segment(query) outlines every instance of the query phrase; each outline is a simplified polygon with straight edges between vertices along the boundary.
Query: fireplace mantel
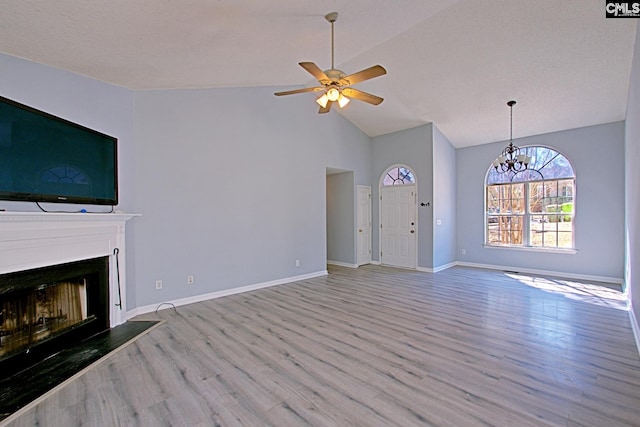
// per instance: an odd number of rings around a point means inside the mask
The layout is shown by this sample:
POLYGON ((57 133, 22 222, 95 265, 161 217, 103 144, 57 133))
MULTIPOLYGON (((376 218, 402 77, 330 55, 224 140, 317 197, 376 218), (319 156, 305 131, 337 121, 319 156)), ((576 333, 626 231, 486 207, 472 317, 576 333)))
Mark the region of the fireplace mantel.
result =
POLYGON ((109 271, 110 327, 126 322, 126 270, 125 223, 139 214, 107 213, 103 214, 85 213, 6 212, 0 212, 0 274, 8 273, 104 256, 110 256, 109 271), (122 309, 114 304, 119 302, 122 297, 122 309), (114 251, 117 247, 117 261, 114 251))

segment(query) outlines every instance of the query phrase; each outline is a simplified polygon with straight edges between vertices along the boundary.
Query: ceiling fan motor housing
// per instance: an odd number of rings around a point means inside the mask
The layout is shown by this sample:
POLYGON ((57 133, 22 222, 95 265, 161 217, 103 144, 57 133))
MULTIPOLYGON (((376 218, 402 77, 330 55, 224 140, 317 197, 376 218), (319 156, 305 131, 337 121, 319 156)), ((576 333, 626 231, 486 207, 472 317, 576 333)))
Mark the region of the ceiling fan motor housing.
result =
POLYGON ((341 80, 345 77, 346 77, 346 75, 343 71, 335 69, 330 69, 325 71, 326 76, 330 78, 332 82, 332 83, 337 84, 339 85, 341 80))

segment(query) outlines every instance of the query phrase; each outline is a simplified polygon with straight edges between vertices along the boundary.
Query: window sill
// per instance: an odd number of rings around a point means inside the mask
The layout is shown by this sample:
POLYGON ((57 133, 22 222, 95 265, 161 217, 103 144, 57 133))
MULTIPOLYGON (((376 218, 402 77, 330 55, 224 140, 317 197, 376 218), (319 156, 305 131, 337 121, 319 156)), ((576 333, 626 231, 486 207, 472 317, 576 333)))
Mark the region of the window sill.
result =
POLYGON ((504 249, 521 251, 538 252, 548 253, 569 254, 577 254, 578 250, 571 248, 549 248, 526 246, 500 245, 491 245, 483 244, 484 248, 491 249, 504 249))

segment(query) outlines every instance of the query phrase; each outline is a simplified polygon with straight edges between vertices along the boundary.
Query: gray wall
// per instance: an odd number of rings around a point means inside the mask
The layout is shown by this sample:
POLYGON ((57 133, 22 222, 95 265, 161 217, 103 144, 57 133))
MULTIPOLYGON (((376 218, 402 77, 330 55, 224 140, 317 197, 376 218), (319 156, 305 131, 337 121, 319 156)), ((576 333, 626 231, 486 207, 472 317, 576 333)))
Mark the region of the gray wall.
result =
POLYGON ((373 152, 373 168, 371 180, 372 192, 372 260, 379 260, 379 196, 379 181, 382 174, 391 166, 395 164, 404 164, 410 167, 416 175, 418 194, 418 202, 430 202, 432 206, 424 208, 418 208, 417 214, 418 238, 418 267, 427 268, 433 268, 433 183, 432 179, 433 167, 433 138, 432 123, 414 128, 372 138, 373 152))
POLYGON ((509 249, 484 248, 484 183, 488 168, 507 143, 507 141, 465 148, 457 150, 457 236, 458 260, 463 262, 543 270, 621 279, 623 275, 624 231, 624 169, 617 154, 624 149, 624 122, 611 123, 513 140, 518 146, 537 145, 549 146, 564 154, 572 163, 576 176, 576 192, 575 243, 578 254, 561 254, 509 249), (466 255, 459 254, 462 249, 466 249, 466 255))
POLYGON ((371 150, 369 138, 338 114, 318 115, 311 96, 301 95, 277 99, 272 93, 278 88, 143 91, 136 93, 136 166, 134 211, 144 215, 136 224, 135 233, 136 285, 138 306, 322 271, 326 270, 326 166, 352 171, 355 183, 367 183, 371 173, 371 150), (163 279, 165 289, 156 292, 153 282, 158 279, 163 279), (196 276, 194 285, 186 285, 187 274, 196 276), (295 259, 300 259, 300 267, 295 266, 295 259))
POLYGON ((355 190, 354 177, 352 172, 336 173, 327 176, 327 260, 351 265, 355 265, 356 261, 355 235, 354 231, 356 227, 355 220, 356 215, 355 210, 355 190))
POLYGON ((636 31, 636 36, 627 109, 627 114, 625 124, 626 193, 626 218, 625 225, 626 247, 625 261, 626 271, 625 281, 629 292, 636 321, 640 320, 640 171, 638 167, 638 159, 640 159, 640 34, 640 26, 636 31))
POLYGON ((456 262, 456 150, 436 126, 433 126, 433 200, 432 204, 434 213, 433 226, 433 265, 434 269, 456 262), (441 221, 439 226, 437 220, 441 221))

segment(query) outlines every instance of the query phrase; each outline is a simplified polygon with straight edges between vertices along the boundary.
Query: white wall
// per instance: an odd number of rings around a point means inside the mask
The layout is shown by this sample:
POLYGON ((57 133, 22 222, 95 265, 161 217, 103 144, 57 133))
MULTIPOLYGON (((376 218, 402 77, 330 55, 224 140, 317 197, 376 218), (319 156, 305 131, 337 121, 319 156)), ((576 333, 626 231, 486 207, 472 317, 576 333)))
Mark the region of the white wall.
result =
POLYGON ((457 149, 457 239, 458 261, 476 264, 505 266, 584 275, 621 280, 623 276, 624 225, 624 167, 618 154, 624 150, 624 122, 612 123, 540 135, 514 140, 517 146, 542 145, 553 148, 565 155, 573 165, 576 176, 576 190, 575 243, 578 254, 565 254, 536 252, 513 249, 484 248, 484 184, 486 173, 491 163, 508 143, 502 142, 457 149), (466 249, 466 255, 461 255, 461 249, 466 249))
POLYGON ((235 89, 145 91, 136 93, 136 149, 137 167, 134 181, 136 196, 134 210, 144 215, 136 224, 134 237, 135 245, 137 306, 143 306, 185 297, 324 271, 326 267, 326 166, 353 171, 354 184, 367 183, 371 174, 371 150, 369 138, 337 113, 319 115, 311 96, 300 95, 277 99, 272 93, 278 88, 239 88, 235 89), (154 280, 163 280, 164 289, 155 291, 154 280), (196 277, 193 285, 185 284, 188 274, 196 277), (300 267, 295 266, 295 259, 300 259, 300 267))

